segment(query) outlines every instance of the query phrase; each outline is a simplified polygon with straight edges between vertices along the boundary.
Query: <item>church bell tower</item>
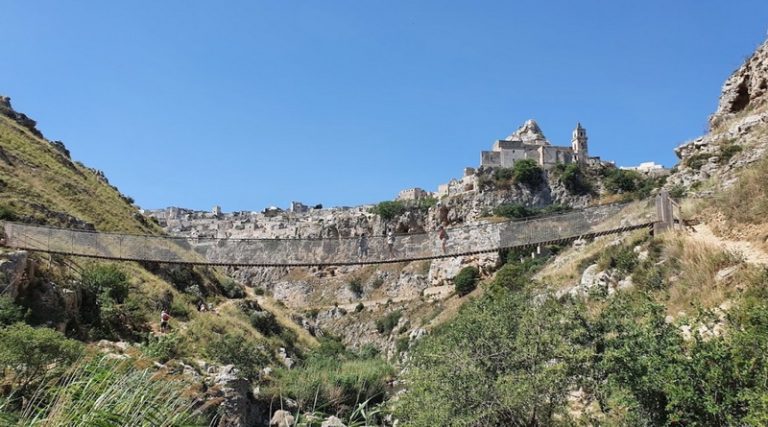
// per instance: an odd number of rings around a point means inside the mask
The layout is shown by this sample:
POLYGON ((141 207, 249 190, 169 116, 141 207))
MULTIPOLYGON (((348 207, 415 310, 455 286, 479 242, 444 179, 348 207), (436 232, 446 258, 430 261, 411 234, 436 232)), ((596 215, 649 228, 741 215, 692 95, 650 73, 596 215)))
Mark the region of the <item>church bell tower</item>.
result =
POLYGON ((573 132, 572 137, 572 146, 574 161, 580 163, 586 163, 589 157, 588 150, 588 139, 586 133, 586 129, 583 128, 579 122, 573 132))

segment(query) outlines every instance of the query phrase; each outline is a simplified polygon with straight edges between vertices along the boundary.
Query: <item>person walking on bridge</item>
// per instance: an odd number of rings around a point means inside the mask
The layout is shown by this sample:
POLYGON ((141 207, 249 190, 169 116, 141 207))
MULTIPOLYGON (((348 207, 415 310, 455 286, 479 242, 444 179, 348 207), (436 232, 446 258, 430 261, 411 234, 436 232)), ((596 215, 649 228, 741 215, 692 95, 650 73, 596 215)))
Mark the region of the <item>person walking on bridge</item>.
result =
POLYGON ((438 229, 438 238, 440 239, 441 243, 442 253, 446 255, 446 246, 448 238, 448 235, 446 229, 441 225, 438 229))
POLYGON ((394 249, 395 237, 393 232, 391 228, 390 228, 387 233, 387 238, 386 240, 389 253, 389 257, 392 258, 394 257, 394 249))
POLYGON ((358 257, 359 259, 363 259, 367 257, 368 255, 368 241, 365 233, 362 233, 358 241, 358 257))

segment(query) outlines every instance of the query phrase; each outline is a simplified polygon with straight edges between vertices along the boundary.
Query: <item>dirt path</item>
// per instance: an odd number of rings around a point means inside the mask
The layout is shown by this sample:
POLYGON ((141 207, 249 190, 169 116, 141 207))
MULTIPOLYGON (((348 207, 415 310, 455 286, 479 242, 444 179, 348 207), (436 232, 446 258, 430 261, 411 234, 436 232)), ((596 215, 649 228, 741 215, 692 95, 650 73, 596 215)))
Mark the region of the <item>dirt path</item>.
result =
POLYGON ((704 224, 699 224, 694 227, 695 232, 691 236, 696 239, 725 249, 731 252, 741 255, 745 262, 758 265, 768 266, 768 254, 747 241, 742 241, 726 240, 716 236, 708 226, 704 224))

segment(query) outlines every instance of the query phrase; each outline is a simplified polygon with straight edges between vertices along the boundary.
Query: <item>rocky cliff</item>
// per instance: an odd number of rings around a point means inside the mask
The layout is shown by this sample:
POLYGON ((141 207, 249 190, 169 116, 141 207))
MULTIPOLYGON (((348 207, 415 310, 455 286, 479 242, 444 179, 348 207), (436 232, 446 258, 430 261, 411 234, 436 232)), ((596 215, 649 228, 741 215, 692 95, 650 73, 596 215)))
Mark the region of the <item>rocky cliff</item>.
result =
POLYGON ((738 171, 764 157, 768 146, 768 41, 766 41, 728 78, 723 86, 717 110, 709 119, 710 128, 707 134, 679 146, 674 150, 680 161, 675 172, 668 179, 667 188, 703 195, 712 194, 716 185, 723 185, 726 189, 735 183, 738 171))

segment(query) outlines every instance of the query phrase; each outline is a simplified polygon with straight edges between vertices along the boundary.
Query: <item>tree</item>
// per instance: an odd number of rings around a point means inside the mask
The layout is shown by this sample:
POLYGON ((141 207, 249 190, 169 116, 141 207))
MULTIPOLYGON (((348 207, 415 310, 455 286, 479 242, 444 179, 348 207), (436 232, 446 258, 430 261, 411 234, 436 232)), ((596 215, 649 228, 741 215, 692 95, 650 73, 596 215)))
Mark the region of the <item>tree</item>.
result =
POLYGON ((535 161, 531 159, 523 159, 515 162, 513 168, 513 177, 515 182, 526 185, 530 188, 537 188, 544 182, 543 171, 535 161))
POLYGON ((462 269, 453 279, 456 291, 458 295, 463 296, 471 292, 476 288, 476 284, 479 278, 479 272, 477 268, 472 266, 469 266, 462 269))
POLYGON ((52 371, 66 367, 79 357, 82 352, 82 345, 76 341, 68 339, 61 333, 44 327, 37 328, 21 323, 17 323, 0 330, 0 366, 13 372, 15 382, 23 391, 29 385, 39 381, 52 371))

